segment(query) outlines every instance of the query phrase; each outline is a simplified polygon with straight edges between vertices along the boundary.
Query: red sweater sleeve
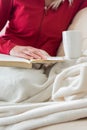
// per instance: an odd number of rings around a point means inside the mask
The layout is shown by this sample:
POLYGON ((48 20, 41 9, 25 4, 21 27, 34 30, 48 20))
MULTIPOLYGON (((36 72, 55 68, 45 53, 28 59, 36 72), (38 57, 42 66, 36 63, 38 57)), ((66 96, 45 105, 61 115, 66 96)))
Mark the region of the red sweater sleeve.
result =
MULTIPOLYGON (((12 5, 12 0, 0 0, 0 32, 2 30, 5 25, 7 21, 8 20, 9 20, 11 14, 9 13, 11 13, 12 5)), ((9 40, 4 40, 1 36, 0 38, 0 53, 2 53, 9 54, 9 50, 10 51, 13 46, 14 48, 14 44, 9 40)))

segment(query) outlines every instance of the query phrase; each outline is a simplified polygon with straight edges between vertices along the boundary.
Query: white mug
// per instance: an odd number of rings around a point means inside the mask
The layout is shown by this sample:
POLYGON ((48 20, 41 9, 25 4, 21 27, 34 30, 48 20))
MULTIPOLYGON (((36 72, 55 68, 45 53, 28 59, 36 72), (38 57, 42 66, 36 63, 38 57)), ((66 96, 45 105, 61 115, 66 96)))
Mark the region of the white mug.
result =
POLYGON ((81 50, 82 46, 81 48, 82 40, 81 32, 77 30, 69 30, 67 31, 63 31, 62 35, 63 39, 63 43, 65 55, 66 58, 73 59, 79 58, 81 55, 81 50))

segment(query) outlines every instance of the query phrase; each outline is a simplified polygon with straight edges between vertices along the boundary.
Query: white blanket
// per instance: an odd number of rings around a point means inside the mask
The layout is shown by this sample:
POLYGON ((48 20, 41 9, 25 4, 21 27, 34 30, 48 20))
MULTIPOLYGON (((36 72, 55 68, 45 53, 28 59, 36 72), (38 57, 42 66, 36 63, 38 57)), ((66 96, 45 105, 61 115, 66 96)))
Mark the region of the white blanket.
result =
POLYGON ((43 70, 35 70, 33 69, 29 70, 13 68, 0 68, 0 120, 0 130, 29 130, 52 124, 64 122, 74 120, 81 118, 87 117, 87 78, 86 80, 87 74, 87 58, 83 57, 85 58, 80 58, 79 60, 75 61, 74 60, 70 61, 65 60, 65 62, 54 65, 50 72, 48 78, 44 73, 43 75, 43 70), (32 80, 33 78, 33 82, 31 82, 32 80))

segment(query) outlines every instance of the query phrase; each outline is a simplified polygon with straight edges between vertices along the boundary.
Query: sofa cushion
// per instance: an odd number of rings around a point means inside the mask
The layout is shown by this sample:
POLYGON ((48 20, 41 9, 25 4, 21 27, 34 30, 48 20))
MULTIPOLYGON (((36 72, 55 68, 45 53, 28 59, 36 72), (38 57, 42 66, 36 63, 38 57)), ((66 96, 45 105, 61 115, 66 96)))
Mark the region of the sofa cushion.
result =
MULTIPOLYGON (((83 40, 82 41, 82 50, 86 50, 87 48, 87 8, 85 8, 81 10, 77 13, 69 27, 68 30, 80 30, 81 31, 83 40)), ((58 51, 57 55, 60 56, 64 56, 63 44, 61 41, 61 45, 58 51)))

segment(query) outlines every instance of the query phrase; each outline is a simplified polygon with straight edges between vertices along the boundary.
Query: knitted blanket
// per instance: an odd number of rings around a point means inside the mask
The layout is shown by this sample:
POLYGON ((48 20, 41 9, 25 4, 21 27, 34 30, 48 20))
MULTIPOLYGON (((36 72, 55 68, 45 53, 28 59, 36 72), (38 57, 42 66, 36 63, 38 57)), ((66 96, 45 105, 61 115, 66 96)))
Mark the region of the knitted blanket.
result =
POLYGON ((75 120, 81 118, 87 117, 87 62, 86 64, 87 58, 85 57, 84 57, 77 60, 66 60, 62 63, 58 63, 54 65, 50 71, 48 78, 44 73, 43 70, 27 69, 10 68, 6 67, 0 67, 0 130, 30 130, 35 129, 40 127, 57 123, 61 123, 63 122, 75 120))

